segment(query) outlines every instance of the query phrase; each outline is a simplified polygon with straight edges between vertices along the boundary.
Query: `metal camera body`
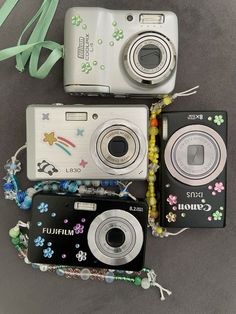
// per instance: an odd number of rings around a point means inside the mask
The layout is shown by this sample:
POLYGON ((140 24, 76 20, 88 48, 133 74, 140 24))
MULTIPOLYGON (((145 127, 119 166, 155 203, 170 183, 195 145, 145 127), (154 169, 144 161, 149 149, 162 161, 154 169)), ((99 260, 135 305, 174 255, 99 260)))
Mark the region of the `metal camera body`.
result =
POLYGON ((161 214, 161 225, 165 227, 224 227, 225 223, 226 199, 226 185, 227 137, 227 113, 215 111, 203 111, 201 112, 166 112, 161 115, 160 132, 161 163, 160 172, 160 178, 161 200, 160 208, 161 214))
POLYGON ((144 265, 145 250, 148 208, 146 203, 142 201, 130 201, 117 199, 87 198, 70 195, 41 194, 34 196, 32 207, 32 218, 30 223, 28 256, 29 260, 34 263, 67 265, 85 267, 96 267, 137 271, 141 270, 144 265), (42 211, 43 206, 47 208, 47 211, 42 211), (46 254, 45 250, 49 250, 49 254, 46 254))
POLYGON ((30 180, 79 179, 145 179, 147 175, 147 166, 148 162, 147 151, 148 109, 145 105, 137 105, 133 106, 127 105, 98 105, 92 106, 55 104, 53 105, 30 105, 27 109, 27 175, 30 180))
POLYGON ((178 22, 177 17, 173 12, 165 11, 144 11, 110 10, 102 8, 89 7, 76 7, 68 9, 65 19, 64 58, 64 83, 65 91, 71 94, 86 95, 102 95, 113 94, 119 96, 153 96, 171 93, 174 89, 176 77, 178 48, 178 22))

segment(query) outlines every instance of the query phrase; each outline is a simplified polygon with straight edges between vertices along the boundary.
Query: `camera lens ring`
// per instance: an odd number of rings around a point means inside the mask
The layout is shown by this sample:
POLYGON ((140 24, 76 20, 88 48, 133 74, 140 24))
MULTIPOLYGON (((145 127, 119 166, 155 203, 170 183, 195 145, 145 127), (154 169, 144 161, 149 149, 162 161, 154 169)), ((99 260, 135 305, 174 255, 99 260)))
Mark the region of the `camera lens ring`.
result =
MULTIPOLYGON (((138 126, 134 124, 127 120, 121 119, 117 119, 113 120, 109 120, 104 123, 97 128, 94 132, 91 138, 90 152, 95 163, 100 169, 106 173, 119 176, 127 174, 135 170, 141 163, 147 155, 147 142, 142 131, 140 130, 138 126), (101 135, 106 134, 107 129, 108 130, 113 128, 128 131, 132 141, 133 145, 135 145, 135 154, 131 156, 124 161, 119 164, 115 162, 117 160, 114 156, 110 159, 114 162, 107 162, 106 157, 107 150, 104 157, 103 151, 101 149, 101 142, 103 138, 101 135)), ((115 135, 120 135, 119 133, 115 135)))
POLYGON ((99 215, 94 219, 90 225, 87 236, 88 244, 90 250, 95 257, 100 261, 108 265, 115 266, 123 265, 128 263, 132 261, 140 252, 142 248, 143 244, 144 238, 142 227, 137 218, 128 212, 120 209, 112 209, 106 211, 99 215), (113 228, 118 228, 122 230, 125 234, 125 239, 123 244, 119 247, 115 248, 109 245, 106 241, 106 234, 113 228))
POLYGON ((139 154, 140 148, 139 140, 136 134, 130 129, 125 126, 111 126, 106 129, 102 132, 98 138, 97 145, 97 149, 98 155, 101 160, 105 165, 116 168, 123 168, 128 166, 132 164, 137 158, 139 154), (128 145, 128 149, 127 153, 123 156, 119 157, 113 156, 109 150, 109 144, 111 140, 117 136, 121 136, 127 141, 128 145))
POLYGON ((222 172, 226 162, 227 155, 226 146, 221 136, 216 131, 209 127, 203 125, 199 125, 190 125, 177 130, 169 139, 165 148, 164 158, 167 168, 171 175, 181 182, 191 186, 198 186, 206 184, 212 181, 222 172), (187 162, 183 160, 184 153, 183 152, 188 143, 203 145, 209 150, 206 154, 208 160, 206 164, 194 169, 194 167, 188 167, 187 162), (200 173, 193 173, 198 171, 200 168, 200 173), (210 155, 215 153, 215 157, 210 155), (179 159, 177 155, 181 156, 179 159))
POLYGON ((139 83, 144 84, 154 85, 162 82, 170 76, 176 65, 176 52, 174 46, 170 40, 160 33, 150 32, 140 34, 136 37, 125 47, 124 54, 124 61, 125 69, 132 79, 139 83), (156 46, 161 53, 161 60, 160 64, 156 67, 152 69, 148 69, 143 67, 138 60, 138 55, 140 50, 145 46, 150 44, 156 46))

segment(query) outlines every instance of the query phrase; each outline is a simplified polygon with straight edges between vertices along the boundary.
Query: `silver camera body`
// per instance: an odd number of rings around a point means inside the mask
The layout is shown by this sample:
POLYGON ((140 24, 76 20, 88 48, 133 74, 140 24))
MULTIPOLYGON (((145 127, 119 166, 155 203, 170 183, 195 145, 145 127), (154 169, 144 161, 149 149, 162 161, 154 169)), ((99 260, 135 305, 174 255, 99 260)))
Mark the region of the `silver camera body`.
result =
POLYGON ((64 59, 64 85, 65 91, 71 94, 86 95, 100 95, 113 94, 119 96, 153 96, 171 93, 174 89, 176 77, 178 44, 178 24, 177 17, 173 12, 163 11, 146 11, 110 10, 102 8, 75 7, 69 9, 66 14, 65 20, 64 59))
POLYGON ((144 105, 113 105, 108 106, 98 105, 92 106, 55 104, 53 105, 30 105, 27 109, 27 175, 30 180, 63 179, 145 179, 147 175, 147 169, 148 159, 147 155, 148 117, 148 108, 144 105))

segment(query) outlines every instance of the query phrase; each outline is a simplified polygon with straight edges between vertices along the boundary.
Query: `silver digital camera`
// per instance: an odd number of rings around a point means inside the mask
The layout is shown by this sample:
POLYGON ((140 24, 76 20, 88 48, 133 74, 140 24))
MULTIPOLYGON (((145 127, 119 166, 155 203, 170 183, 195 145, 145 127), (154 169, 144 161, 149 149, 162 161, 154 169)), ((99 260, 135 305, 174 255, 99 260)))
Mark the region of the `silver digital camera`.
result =
POLYGON ((126 105, 116 105, 108 106, 98 105, 92 106, 55 104, 53 105, 32 105, 27 108, 27 175, 30 180, 59 179, 145 179, 147 175, 147 165, 148 161, 147 152, 148 108, 144 105, 138 105, 134 106, 126 105))
POLYGON ((68 10, 65 17, 64 62, 64 83, 65 91, 71 94, 86 95, 102 95, 111 94, 123 96, 133 95, 152 96, 171 93, 174 89, 176 77, 178 44, 178 23, 176 15, 172 12, 162 11, 117 11, 100 8, 75 7, 68 10))

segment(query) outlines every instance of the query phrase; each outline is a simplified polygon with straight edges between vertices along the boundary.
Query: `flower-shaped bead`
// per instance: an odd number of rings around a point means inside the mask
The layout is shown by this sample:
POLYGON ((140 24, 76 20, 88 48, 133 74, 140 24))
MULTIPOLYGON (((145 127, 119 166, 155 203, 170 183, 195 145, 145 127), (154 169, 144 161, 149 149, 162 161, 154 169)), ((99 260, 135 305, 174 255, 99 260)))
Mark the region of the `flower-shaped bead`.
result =
POLYGON ((87 253, 82 251, 81 249, 76 255, 76 259, 77 258, 79 262, 84 261, 87 259, 87 253))
POLYGON ((13 200, 16 199, 16 193, 13 191, 5 191, 4 193, 5 199, 9 200, 13 200))
POLYGON ((43 254, 45 258, 51 258, 54 253, 54 251, 49 247, 47 247, 47 248, 43 250, 43 254))
POLYGON ((221 220, 222 218, 222 212, 221 212, 217 210, 218 211, 215 211, 212 215, 214 220, 221 220))
POLYGON ((14 175, 15 173, 16 175, 16 173, 21 171, 21 165, 20 161, 17 160, 13 161, 11 159, 9 160, 8 160, 4 167, 5 170, 7 170, 7 172, 14 175))
POLYGON ((38 236, 38 237, 34 239, 34 243, 36 247, 40 247, 38 246, 42 247, 44 245, 45 239, 40 236, 38 236))
POLYGON ((167 201, 171 206, 177 204, 177 196, 175 196, 171 194, 170 194, 168 198, 167 197, 167 201))
POLYGON ((77 223, 79 224, 77 224, 73 227, 73 231, 74 230, 76 234, 82 234, 84 231, 84 225, 77 223))
POLYGON ((222 115, 215 115, 214 120, 213 120, 215 124, 217 124, 219 126, 224 123, 224 120, 222 115))
POLYGON ((44 213, 48 211, 48 204, 43 202, 41 202, 38 207, 37 207, 40 213, 44 213))
POLYGON ((124 36, 123 31, 122 29, 115 29, 115 32, 114 30, 112 37, 113 35, 113 39, 114 37, 118 42, 121 38, 122 40, 124 36))
POLYGON ((83 63, 81 67, 82 72, 85 72, 87 75, 92 69, 92 67, 89 62, 85 62, 87 63, 83 63))
POLYGON ((216 182, 214 188, 214 190, 220 193, 223 189, 224 191, 224 186, 222 182, 216 182))
POLYGON ((167 221, 170 222, 175 222, 176 221, 176 217, 177 215, 172 212, 169 212, 168 216, 167 214, 166 217, 167 221))
POLYGON ((83 21, 81 17, 78 15, 76 16, 72 16, 72 24, 76 26, 79 26, 82 22, 83 21))

